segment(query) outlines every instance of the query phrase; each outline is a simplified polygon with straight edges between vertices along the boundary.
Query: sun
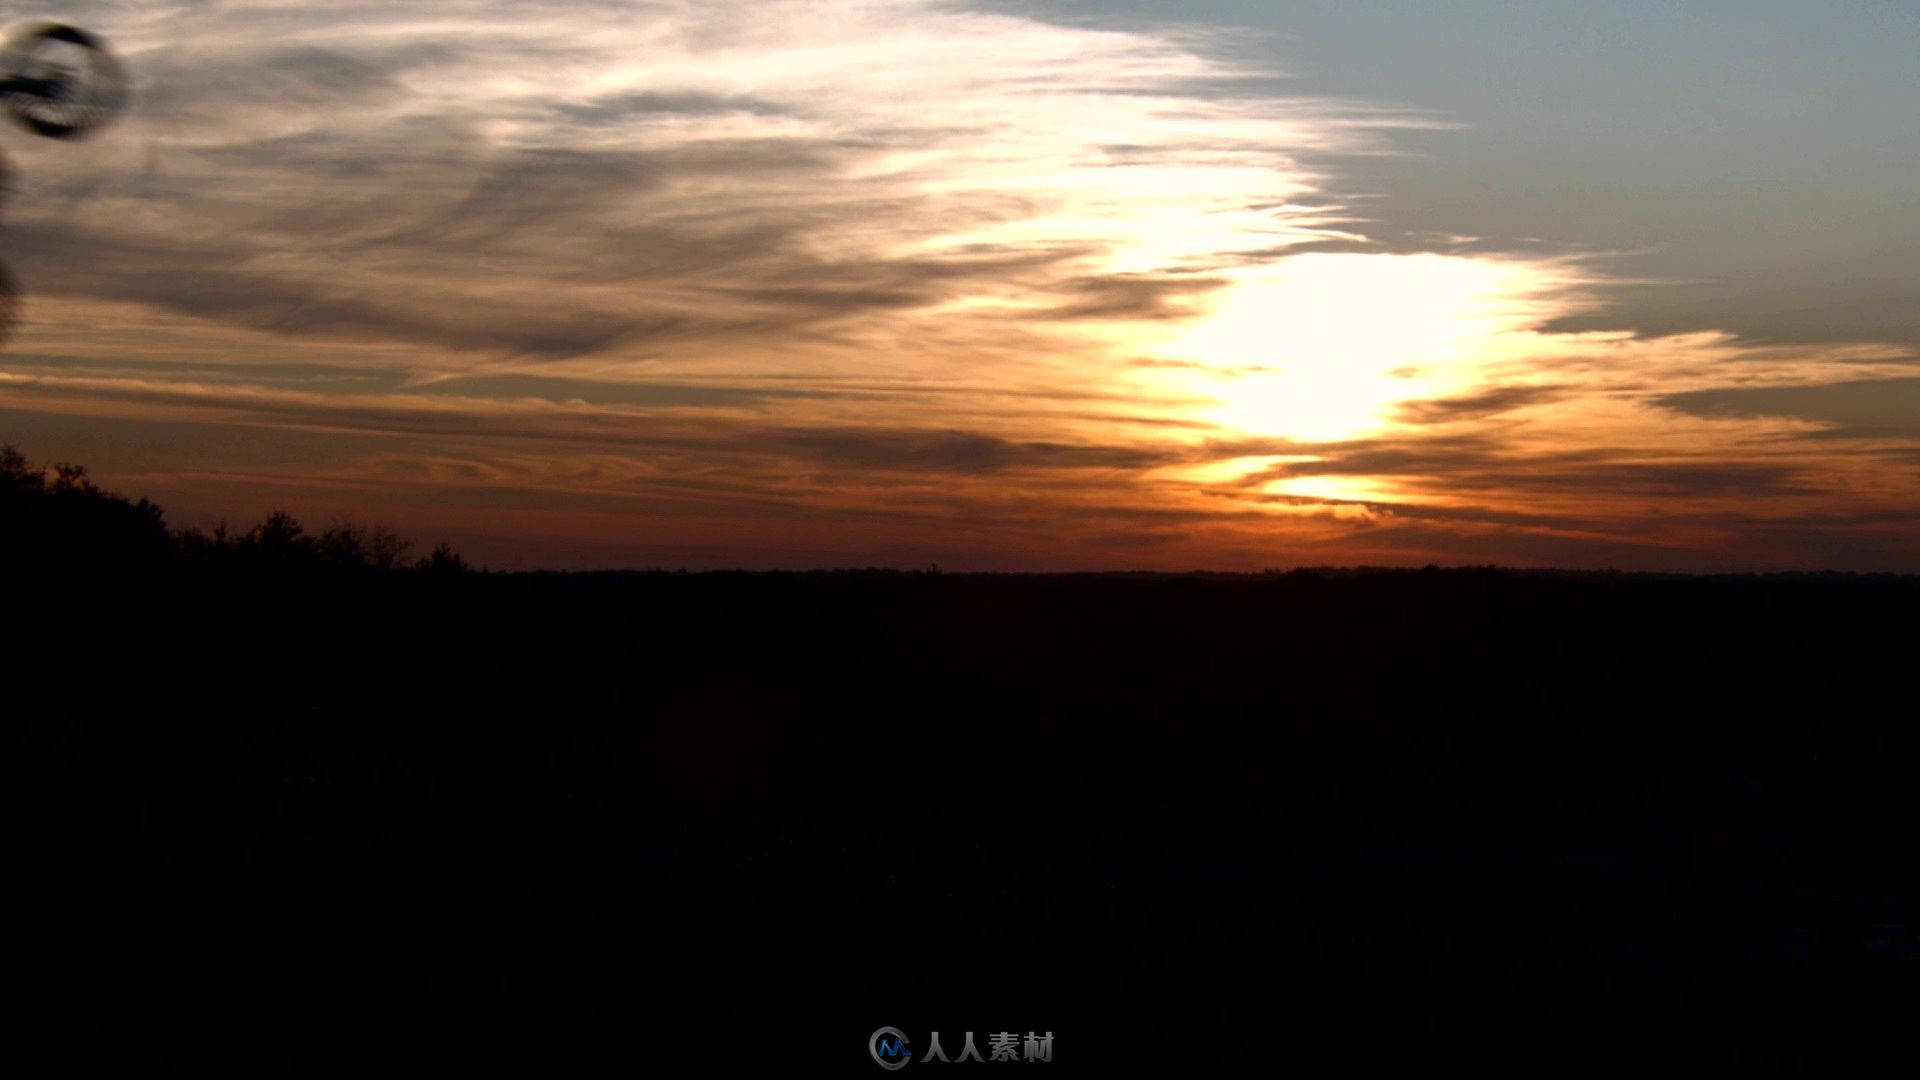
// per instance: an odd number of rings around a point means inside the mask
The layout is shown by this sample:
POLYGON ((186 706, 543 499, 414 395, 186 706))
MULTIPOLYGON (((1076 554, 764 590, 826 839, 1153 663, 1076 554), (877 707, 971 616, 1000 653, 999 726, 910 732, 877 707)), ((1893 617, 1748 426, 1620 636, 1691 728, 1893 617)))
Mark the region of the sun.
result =
POLYGON ((1542 317, 1542 297, 1557 285, 1538 265, 1492 258, 1433 254, 1310 253, 1240 272, 1208 311, 1163 346, 1159 355, 1188 365, 1178 369, 1187 389, 1215 400, 1204 419, 1239 434, 1315 442, 1347 440, 1376 434, 1394 425, 1393 406, 1412 400, 1444 396, 1481 384, 1486 374, 1480 361, 1499 354, 1494 342, 1502 335, 1529 328, 1542 317))

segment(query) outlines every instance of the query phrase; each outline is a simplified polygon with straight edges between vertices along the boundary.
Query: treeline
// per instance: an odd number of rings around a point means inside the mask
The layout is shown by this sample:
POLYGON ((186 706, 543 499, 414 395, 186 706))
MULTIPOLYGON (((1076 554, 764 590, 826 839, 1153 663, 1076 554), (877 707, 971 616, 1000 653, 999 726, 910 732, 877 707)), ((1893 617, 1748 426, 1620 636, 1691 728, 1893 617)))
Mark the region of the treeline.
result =
POLYGON ((878 1075, 863 1039, 883 1023, 925 1038, 1055 1031, 1061 1051, 1036 1080, 1063 1075, 1906 1075, 1920 1006, 1920 728, 1910 719, 1917 578, 1682 578, 1447 570, 1194 575, 891 573, 425 573, 390 534, 344 528, 310 536, 282 514, 244 532, 172 533, 157 506, 99 492, 78 469, 35 470, 10 451, 0 462, 0 545, 82 563, 49 574, 40 560, 0 555, 0 799, 7 800, 11 1002, 1 1059, 10 1074, 355 1074, 691 1074, 878 1075), (280 564, 314 572, 165 570, 280 564))
POLYGON ((210 531, 168 528, 162 508, 145 498, 135 500, 103 489, 92 482, 83 466, 61 463, 39 468, 12 445, 0 445, 0 573, 23 573, 81 569, 106 573, 156 570, 168 567, 334 572, 464 572, 470 567, 452 547, 442 542, 424 555, 414 556, 411 543, 384 527, 342 523, 319 533, 308 533, 290 514, 277 510, 246 532, 232 531, 224 522, 210 531))

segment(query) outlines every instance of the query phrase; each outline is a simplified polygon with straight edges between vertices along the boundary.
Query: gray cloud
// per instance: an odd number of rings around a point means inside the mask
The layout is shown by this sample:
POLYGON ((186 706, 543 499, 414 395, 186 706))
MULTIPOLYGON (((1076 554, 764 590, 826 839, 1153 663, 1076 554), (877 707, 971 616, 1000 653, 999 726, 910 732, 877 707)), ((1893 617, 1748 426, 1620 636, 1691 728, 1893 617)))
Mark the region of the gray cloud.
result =
POLYGON ((1059 305, 1045 312, 1043 317, 1066 320, 1094 319, 1153 320, 1172 320, 1192 317, 1195 311, 1193 299, 1224 287, 1222 280, 1203 277, 1159 275, 1075 277, 1054 287, 1063 298, 1059 305))
POLYGON ((1457 397, 1428 399, 1404 403, 1398 410, 1400 418, 1408 423, 1425 425, 1477 420, 1522 408, 1555 401, 1568 395, 1564 388, 1549 386, 1514 386, 1495 388, 1457 397))
POLYGON ((598 405, 634 405, 664 407, 750 406, 778 399, 841 396, 825 390, 753 386, 727 386, 594 380, 508 373, 504 374, 460 376, 410 388, 409 393, 500 399, 534 398, 559 403, 576 401, 598 405))
POLYGON ((219 125, 227 121, 234 110, 271 110, 284 113, 323 113, 327 110, 393 99, 405 92, 398 75, 421 60, 448 59, 452 52, 447 46, 419 41, 376 51, 357 50, 353 54, 304 44, 247 51, 236 55, 214 48, 179 45, 148 51, 141 56, 138 107, 145 122, 166 126, 219 125))
POLYGON ((350 278, 331 280, 312 274, 281 276, 254 270, 242 252, 172 242, 71 233, 54 226, 29 224, 9 229, 10 248, 39 292, 143 303, 162 310, 285 335, 359 337, 424 343, 459 349, 485 349, 538 358, 562 358, 600 351, 617 344, 645 341, 683 329, 693 320, 678 315, 577 310, 553 312, 526 295, 491 301, 440 292, 437 305, 430 291, 399 295, 350 278))
POLYGON ((1414 488, 1453 493, 1557 492, 1584 495, 1687 497, 1721 494, 1772 497, 1811 493, 1797 466, 1699 455, 1689 460, 1635 460, 1629 451, 1599 449, 1531 454, 1484 435, 1457 438, 1368 440, 1348 445, 1322 444, 1312 447, 1315 460, 1282 462, 1242 479, 1242 485, 1255 485, 1278 478, 1318 476, 1387 476, 1403 478, 1414 488))
POLYGON ((1016 441, 982 434, 959 431, 814 430, 770 432, 751 437, 755 444, 834 467, 867 470, 895 470, 977 475, 990 475, 1020 468, 1138 470, 1165 463, 1172 457, 1166 450, 1145 447, 1074 445, 1054 442, 1016 441))
POLYGON ((1920 439, 1920 378, 1908 377, 1850 381, 1823 385, 1699 390, 1659 397, 1659 405, 1697 416, 1773 416, 1813 421, 1832 425, 1825 438, 1885 438, 1920 439))
POLYGON ((791 106, 746 95, 691 91, 675 92, 644 92, 618 95, 582 104, 563 103, 559 109, 569 120, 591 126, 617 123, 639 115, 662 113, 708 116, 737 112, 771 115, 792 115, 796 110, 791 106))

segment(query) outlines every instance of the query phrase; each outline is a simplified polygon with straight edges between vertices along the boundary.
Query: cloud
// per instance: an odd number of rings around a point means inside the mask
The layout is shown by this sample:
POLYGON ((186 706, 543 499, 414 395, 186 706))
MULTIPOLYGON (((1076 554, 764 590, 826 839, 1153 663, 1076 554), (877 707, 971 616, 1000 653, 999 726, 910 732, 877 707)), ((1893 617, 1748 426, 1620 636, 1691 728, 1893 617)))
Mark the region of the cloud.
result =
POLYGON ((307 10, 265 0, 215 2, 100 6, 91 11, 140 76, 138 110, 117 135, 76 156, 35 155, 36 194, 13 244, 45 293, 137 301, 198 317, 293 334, 385 338, 466 351, 554 358, 618 352, 637 343, 707 345, 744 326, 766 335, 870 316, 879 322, 996 292, 1006 305, 1052 307, 1055 318, 1128 318, 1207 285, 1163 275, 1217 264, 1238 233, 1217 227, 1195 241, 1170 227, 1248 212, 1247 204, 1305 189, 1300 153, 1366 145, 1369 125, 1316 102, 1181 96, 1171 85, 1236 77, 1238 70, 1157 36, 1074 29, 928 2, 710 4, 452 3, 425 10, 356 2, 307 10), (1176 178, 1189 188, 1169 202, 1149 182, 1176 178), (1137 268, 1112 265, 1144 254, 1142 230, 1161 248, 1137 268), (1107 148, 1108 131, 1134 139, 1124 150, 1107 148))
POLYGON ((1435 398, 1405 402, 1399 408, 1399 416, 1410 424, 1435 424, 1477 420, 1522 408, 1549 402, 1563 396, 1565 391, 1555 386, 1508 386, 1493 388, 1462 396, 1435 398))
POLYGON ((756 437, 762 446, 838 467, 866 470, 897 470, 987 475, 1021 468, 1139 470, 1167 462, 1167 452, 1146 447, 1077 445, 1049 442, 1019 442, 963 431, 916 432, 850 431, 778 431, 756 437))
POLYGON ((1400 129, 1442 127, 1422 112, 1305 97, 1235 60, 1229 33, 1064 26, 997 8, 924 0, 361 2, 86 0, 67 16, 105 32, 136 77, 135 110, 101 138, 76 146, 26 145, 2 241, 26 292, 21 329, 0 362, 0 404, 191 443, 144 479, 203 509, 238 491, 276 492, 276 502, 394 495, 393 512, 563 509, 571 516, 501 540, 550 556, 644 550, 654 512, 706 521, 674 550, 741 551, 737 518, 805 521, 807 551, 834 551, 833 528, 886 522, 903 561, 970 550, 982 566, 1144 560, 1167 566, 1490 558, 1789 564, 1811 558, 1920 567, 1896 542, 1915 497, 1912 357, 1902 349, 1840 337, 1760 344, 1677 319, 1640 333, 1608 323, 1617 283, 1592 253, 1504 252, 1445 230, 1377 237, 1338 173, 1347 156, 1389 150, 1400 129), (270 464, 203 434, 222 423, 289 447, 270 464), (314 450, 321 433, 356 447, 351 455, 314 450))
POLYGON ((1817 435, 1828 438, 1888 438, 1920 441, 1920 377, 1860 380, 1808 386, 1706 389, 1659 397, 1658 404, 1690 415, 1710 417, 1784 417, 1817 422, 1829 426, 1817 435))
POLYGON ((1451 493, 1472 491, 1511 495, 1555 491, 1578 494, 1698 496, 1725 493, 1770 497, 1809 493, 1810 489, 1795 481, 1799 471, 1794 465, 1719 459, 1708 453, 1691 460, 1631 460, 1629 451, 1600 449, 1528 454, 1494 440, 1473 438, 1450 440, 1371 440, 1352 445, 1320 446, 1311 458, 1283 463, 1237 479, 1243 487, 1291 477, 1343 476, 1396 477, 1410 481, 1409 488, 1451 493))

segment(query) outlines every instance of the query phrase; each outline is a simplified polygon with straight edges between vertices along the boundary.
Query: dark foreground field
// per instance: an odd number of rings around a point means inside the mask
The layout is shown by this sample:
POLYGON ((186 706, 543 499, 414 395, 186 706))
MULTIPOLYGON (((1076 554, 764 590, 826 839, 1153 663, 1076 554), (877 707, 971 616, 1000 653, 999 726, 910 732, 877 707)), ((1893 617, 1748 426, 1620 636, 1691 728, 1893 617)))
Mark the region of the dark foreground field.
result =
POLYGON ((722 1071, 880 1075, 865 1043, 884 1024, 957 1052, 962 1033, 1054 1033, 1053 1063, 913 1064, 918 1071, 1348 1073, 1914 1071, 1920 984, 1920 862, 1915 859, 1914 580, 1561 578, 1477 571, 1171 577, 890 574, 551 576, 156 565, 9 575, 0 598, 8 846, 7 1071, 614 1073, 722 1071))

